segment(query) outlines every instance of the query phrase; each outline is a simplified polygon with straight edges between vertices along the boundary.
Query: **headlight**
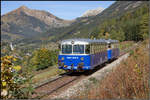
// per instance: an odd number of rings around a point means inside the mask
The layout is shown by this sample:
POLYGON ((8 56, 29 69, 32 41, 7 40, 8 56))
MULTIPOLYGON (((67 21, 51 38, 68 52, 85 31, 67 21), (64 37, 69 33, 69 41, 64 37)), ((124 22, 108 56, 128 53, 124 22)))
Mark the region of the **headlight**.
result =
POLYGON ((82 60, 83 62, 84 58, 82 56, 80 60, 82 60))
POLYGON ((64 60, 64 57, 62 57, 61 60, 64 60))
POLYGON ((83 66, 84 65, 83 61, 82 63, 79 63, 78 66, 83 66))

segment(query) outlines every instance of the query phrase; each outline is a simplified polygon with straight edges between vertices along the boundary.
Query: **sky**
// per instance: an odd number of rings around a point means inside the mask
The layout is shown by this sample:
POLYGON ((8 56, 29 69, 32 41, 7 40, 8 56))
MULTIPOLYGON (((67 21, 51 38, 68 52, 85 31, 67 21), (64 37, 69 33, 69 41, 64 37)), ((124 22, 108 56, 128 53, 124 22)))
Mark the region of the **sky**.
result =
POLYGON ((5 14, 9 12, 18 8, 23 5, 26 6, 31 9, 44 10, 49 12, 58 17, 63 19, 70 20, 74 19, 83 15, 84 12, 91 9, 95 9, 99 7, 101 7, 105 9, 115 2, 116 1, 1 1, 1 15, 5 14))

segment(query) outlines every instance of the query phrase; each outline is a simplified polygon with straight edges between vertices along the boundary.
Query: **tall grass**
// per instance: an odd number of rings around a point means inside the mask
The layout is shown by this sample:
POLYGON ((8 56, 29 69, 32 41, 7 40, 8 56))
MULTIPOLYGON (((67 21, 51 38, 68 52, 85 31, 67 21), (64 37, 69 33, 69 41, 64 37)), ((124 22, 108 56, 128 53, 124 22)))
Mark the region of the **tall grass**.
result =
POLYGON ((126 61, 124 61, 114 70, 100 83, 94 87, 91 88, 86 94, 84 93, 79 96, 73 98, 85 99, 83 98, 94 99, 114 99, 120 98, 125 99, 123 98, 130 99, 148 99, 150 95, 150 89, 148 81, 149 79, 149 70, 150 72, 149 65, 149 51, 147 47, 148 41, 144 42, 139 46, 130 52, 130 56, 128 57, 126 61))

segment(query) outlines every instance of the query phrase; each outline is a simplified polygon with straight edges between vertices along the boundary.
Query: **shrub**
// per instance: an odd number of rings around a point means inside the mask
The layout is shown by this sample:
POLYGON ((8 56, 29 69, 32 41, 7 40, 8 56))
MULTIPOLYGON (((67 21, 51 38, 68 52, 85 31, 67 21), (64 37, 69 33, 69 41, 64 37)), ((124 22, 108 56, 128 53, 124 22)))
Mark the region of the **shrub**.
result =
POLYGON ((23 98, 29 98, 33 90, 33 89, 30 83, 31 83, 30 73, 29 75, 28 71, 22 72, 21 67, 22 66, 16 65, 15 61, 16 63, 16 58, 15 58, 12 56, 3 56, 5 57, 1 57, 1 89, 2 89, 1 93, 1 97, 2 99, 23 98))

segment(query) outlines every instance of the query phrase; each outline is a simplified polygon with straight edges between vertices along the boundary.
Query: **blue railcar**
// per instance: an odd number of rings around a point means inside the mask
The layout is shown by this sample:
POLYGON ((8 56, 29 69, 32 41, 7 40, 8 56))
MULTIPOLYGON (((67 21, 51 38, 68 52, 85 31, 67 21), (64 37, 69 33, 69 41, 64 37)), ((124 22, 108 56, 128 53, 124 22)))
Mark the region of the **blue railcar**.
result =
POLYGON ((60 62, 62 63, 58 66, 61 66, 58 68, 62 69, 61 68, 65 70, 79 70, 80 68, 80 66, 82 66, 82 70, 89 70, 90 68, 90 55, 59 55, 59 58, 57 58, 61 60, 60 62), (65 60, 62 60, 63 58, 65 60))
POLYGON ((94 68, 94 67, 103 63, 114 57, 117 57, 118 53, 115 52, 117 51, 112 49, 116 49, 115 48, 111 49, 110 47, 108 51, 108 44, 113 43, 113 41, 102 39, 97 40, 85 39, 68 39, 66 40, 61 41, 60 46, 61 51, 60 52, 58 57, 58 61, 59 69, 62 69, 68 71, 81 71, 90 70, 94 68), (110 54, 109 52, 110 49, 110 54), (108 43, 109 41, 110 43, 108 43))

